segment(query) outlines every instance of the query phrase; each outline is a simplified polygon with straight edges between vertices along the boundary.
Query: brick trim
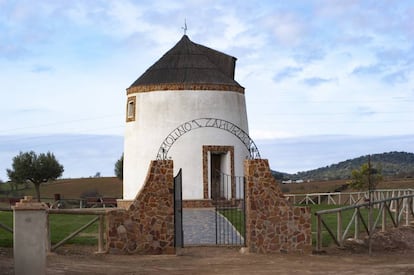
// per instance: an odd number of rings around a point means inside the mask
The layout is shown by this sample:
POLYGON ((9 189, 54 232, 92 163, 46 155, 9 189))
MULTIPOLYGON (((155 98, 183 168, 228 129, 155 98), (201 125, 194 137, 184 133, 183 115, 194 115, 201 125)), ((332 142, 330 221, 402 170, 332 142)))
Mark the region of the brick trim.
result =
POLYGON ((168 83, 163 84, 158 84, 142 85, 130 87, 126 89, 128 95, 136 93, 142 93, 156 91, 180 91, 184 90, 201 91, 211 90, 214 91, 233 92, 237 92, 243 94, 245 89, 243 87, 234 85, 216 84, 200 84, 168 83))

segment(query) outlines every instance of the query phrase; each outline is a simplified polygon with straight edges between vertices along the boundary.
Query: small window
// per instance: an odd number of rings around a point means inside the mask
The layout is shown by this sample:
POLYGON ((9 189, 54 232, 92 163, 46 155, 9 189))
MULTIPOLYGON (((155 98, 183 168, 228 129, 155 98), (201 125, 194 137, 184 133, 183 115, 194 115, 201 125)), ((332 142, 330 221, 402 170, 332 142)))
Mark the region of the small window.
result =
POLYGON ((128 97, 127 103, 126 122, 135 121, 136 105, 136 97, 134 96, 132 97, 128 97))

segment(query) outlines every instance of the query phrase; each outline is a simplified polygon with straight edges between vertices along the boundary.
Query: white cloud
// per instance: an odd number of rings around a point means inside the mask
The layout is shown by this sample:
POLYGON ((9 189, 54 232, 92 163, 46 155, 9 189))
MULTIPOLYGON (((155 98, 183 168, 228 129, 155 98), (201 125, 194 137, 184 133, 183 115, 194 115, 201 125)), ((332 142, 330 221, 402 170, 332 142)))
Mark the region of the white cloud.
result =
POLYGON ((30 1, 0 1, 0 80, 3 90, 0 106, 0 116, 3 134, 22 133, 89 133, 95 131, 104 134, 122 134, 125 90, 131 83, 180 39, 183 33, 181 28, 186 17, 189 36, 193 41, 237 57, 236 79, 246 90, 246 98, 251 134, 254 138, 275 138, 311 135, 356 133, 362 135, 413 134, 412 107, 414 100, 414 54, 413 8, 405 1, 284 1, 241 2, 236 4, 228 1, 211 2, 207 0, 189 1, 42 1, 35 5, 30 1))
POLYGON ((306 31, 306 27, 303 21, 299 17, 292 13, 275 13, 268 16, 265 21, 266 22, 266 26, 274 36, 278 42, 285 46, 295 46, 301 43, 306 31))

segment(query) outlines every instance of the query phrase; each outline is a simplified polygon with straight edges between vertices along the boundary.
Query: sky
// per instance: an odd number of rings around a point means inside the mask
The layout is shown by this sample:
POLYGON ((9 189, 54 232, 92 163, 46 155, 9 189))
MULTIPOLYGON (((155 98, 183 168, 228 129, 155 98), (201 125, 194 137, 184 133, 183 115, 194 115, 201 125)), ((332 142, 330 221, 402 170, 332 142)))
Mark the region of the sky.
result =
POLYGON ((381 0, 238 1, 236 6, 233 1, 181 0, 95 1, 0 0, 0 77, 1 89, 0 112, 0 180, 7 180, 5 169, 11 167, 12 157, 23 151, 33 150, 39 152, 52 151, 65 167, 64 177, 92 176, 98 171, 103 175, 113 175, 113 165, 122 153, 126 89, 149 67, 182 38, 184 22, 187 26, 187 35, 195 42, 237 57, 235 78, 245 88, 250 135, 256 142, 263 156, 269 159, 272 168, 279 171, 293 172, 316 168, 363 154, 384 152, 392 150, 414 152, 414 25, 414 2, 410 0, 391 1, 381 0))

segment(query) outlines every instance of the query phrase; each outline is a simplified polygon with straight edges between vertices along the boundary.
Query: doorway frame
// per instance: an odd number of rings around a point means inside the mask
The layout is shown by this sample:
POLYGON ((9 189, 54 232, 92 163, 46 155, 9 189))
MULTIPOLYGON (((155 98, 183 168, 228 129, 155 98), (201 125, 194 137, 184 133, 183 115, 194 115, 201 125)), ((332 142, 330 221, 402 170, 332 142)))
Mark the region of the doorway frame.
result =
MULTIPOLYGON (((212 153, 217 154, 225 154, 230 153, 230 172, 231 178, 233 179, 235 175, 234 166, 234 146, 210 145, 203 145, 202 150, 203 175, 203 199, 212 199, 210 195, 210 190, 209 186, 210 180, 210 159, 209 155, 212 153)), ((236 198, 235 189, 236 187, 232 179, 231 184, 231 198, 236 198)))

